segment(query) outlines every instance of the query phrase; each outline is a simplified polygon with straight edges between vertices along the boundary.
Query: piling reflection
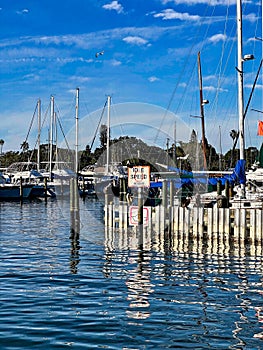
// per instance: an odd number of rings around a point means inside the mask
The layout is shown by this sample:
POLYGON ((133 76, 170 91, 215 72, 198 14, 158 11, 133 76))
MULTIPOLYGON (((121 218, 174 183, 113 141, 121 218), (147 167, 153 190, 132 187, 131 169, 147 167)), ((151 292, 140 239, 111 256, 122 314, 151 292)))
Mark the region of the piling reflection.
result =
POLYGON ((261 278, 263 271, 263 253, 261 245, 249 244, 233 241, 223 234, 221 239, 214 239, 203 236, 199 238, 183 232, 179 233, 160 232, 134 227, 128 230, 109 228, 105 229, 105 250, 104 271, 105 277, 110 277, 114 272, 114 264, 117 259, 122 260, 125 281, 127 288, 127 299, 129 303, 126 312, 128 318, 135 320, 151 318, 153 306, 156 302, 156 291, 168 285, 174 286, 173 295, 165 301, 172 307, 184 305, 186 309, 191 306, 198 311, 195 317, 196 326, 198 330, 196 336, 203 340, 211 331, 215 322, 223 324, 227 321, 232 332, 232 338, 233 348, 245 349, 248 342, 244 335, 250 332, 251 322, 255 324, 258 320, 259 326, 250 337, 257 338, 263 338, 263 332, 262 328, 263 316, 262 300, 258 297, 258 304, 253 303, 256 294, 263 295, 263 285, 261 278), (188 299, 187 294, 176 294, 177 285, 189 287, 196 296, 196 300, 188 299))
POLYGON ((105 227, 105 247, 110 251, 115 249, 122 250, 136 250, 139 248, 146 251, 154 251, 163 253, 167 252, 183 252, 214 255, 243 257, 248 256, 263 256, 263 246, 261 243, 253 244, 248 243, 242 240, 238 241, 233 240, 229 235, 222 234, 219 238, 212 236, 193 236, 192 233, 182 232, 157 231, 147 227, 134 226, 127 229, 121 229, 110 227, 105 227))
POLYGON ((80 249, 80 245, 78 240, 72 239, 71 240, 71 244, 70 261, 70 270, 72 274, 77 274, 78 272, 78 265, 80 261, 79 251, 80 249))
POLYGON ((129 307, 126 312, 128 317, 134 319, 147 319, 150 315, 149 308, 150 304, 149 300, 149 296, 153 291, 153 286, 151 283, 150 278, 151 268, 149 264, 149 256, 145 255, 143 251, 139 251, 138 255, 135 259, 136 263, 134 268, 130 270, 126 281, 126 285, 128 290, 128 294, 127 299, 129 302, 129 307))
POLYGON ((120 234, 111 228, 105 230, 105 259, 103 272, 105 277, 109 277, 113 273, 112 269, 113 259, 116 258, 117 251, 129 251, 129 258, 127 264, 127 268, 125 268, 126 274, 127 298, 129 302, 129 306, 126 312, 128 318, 140 320, 141 319, 147 319, 150 315, 149 308, 150 304, 149 300, 149 296, 153 291, 153 286, 150 279, 151 269, 151 260, 148 253, 151 248, 151 238, 148 233, 139 229, 128 232, 129 231, 124 231, 120 234))

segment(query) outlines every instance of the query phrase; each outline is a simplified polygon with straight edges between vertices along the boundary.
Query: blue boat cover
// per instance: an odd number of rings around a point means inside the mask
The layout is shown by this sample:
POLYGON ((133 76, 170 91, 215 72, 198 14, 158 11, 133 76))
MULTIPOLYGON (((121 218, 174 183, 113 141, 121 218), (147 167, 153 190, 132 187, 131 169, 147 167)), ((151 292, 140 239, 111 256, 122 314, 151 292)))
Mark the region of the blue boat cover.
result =
MULTIPOLYGON (((232 174, 221 177, 208 178, 207 175, 203 174, 196 175, 194 176, 192 172, 186 171, 181 171, 178 168, 170 167, 168 169, 174 172, 178 173, 178 177, 174 176, 173 178, 169 177, 169 180, 172 180, 175 188, 179 189, 185 185, 188 186, 192 185, 205 184, 216 186, 219 180, 224 187, 227 180, 230 185, 239 184, 245 184, 246 180, 245 169, 245 160, 238 160, 232 174)), ((154 182, 149 183, 151 188, 162 188, 162 181, 154 182)))

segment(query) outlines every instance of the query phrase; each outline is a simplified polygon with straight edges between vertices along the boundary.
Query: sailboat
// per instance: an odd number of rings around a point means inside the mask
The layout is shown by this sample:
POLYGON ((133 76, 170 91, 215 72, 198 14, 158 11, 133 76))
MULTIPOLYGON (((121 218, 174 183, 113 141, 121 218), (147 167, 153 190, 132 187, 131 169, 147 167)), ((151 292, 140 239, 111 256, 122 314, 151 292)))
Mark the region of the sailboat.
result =
POLYGON ((62 129, 62 127, 58 120, 58 117, 55 111, 55 105, 54 96, 51 96, 50 105, 50 119, 49 142, 49 158, 46 164, 46 168, 40 171, 43 177, 48 178, 48 185, 54 189, 56 196, 62 196, 69 195, 69 191, 70 179, 75 176, 74 172, 71 168, 71 163, 61 160, 60 162, 59 157, 57 143, 57 134, 58 124, 62 129))
POLYGON ((54 197, 54 193, 50 187, 44 184, 44 179, 43 174, 40 173, 40 149, 41 113, 41 103, 40 98, 37 103, 33 117, 31 121, 29 130, 25 141, 22 143, 21 147, 24 150, 28 150, 29 146, 27 141, 35 116, 36 109, 38 112, 38 137, 37 141, 38 145, 37 154, 37 162, 32 161, 33 152, 27 161, 21 162, 15 162, 8 166, 3 175, 10 187, 11 184, 19 186, 21 182, 23 185, 31 185, 30 198, 50 196, 50 197, 54 197))
POLYGON ((106 164, 100 164, 90 165, 86 167, 79 172, 84 182, 88 185, 87 190, 87 194, 92 193, 90 194, 94 195, 94 189, 97 196, 104 195, 105 190, 107 187, 111 191, 114 196, 119 196, 119 182, 120 178, 127 178, 127 171, 125 167, 120 163, 112 163, 110 160, 110 116, 111 100, 111 96, 107 96, 107 101, 105 105, 107 108, 107 127, 106 150, 106 164))

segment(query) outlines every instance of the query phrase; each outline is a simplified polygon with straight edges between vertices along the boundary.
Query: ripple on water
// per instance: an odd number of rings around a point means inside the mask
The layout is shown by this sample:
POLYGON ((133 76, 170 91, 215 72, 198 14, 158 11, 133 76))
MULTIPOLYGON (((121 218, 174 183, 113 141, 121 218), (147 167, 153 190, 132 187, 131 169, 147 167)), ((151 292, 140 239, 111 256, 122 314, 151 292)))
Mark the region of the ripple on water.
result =
POLYGON ((0 345, 2 350, 27 349, 91 349, 95 348, 118 349, 164 349, 168 348, 203 349, 260 349, 262 345, 262 324, 263 316, 262 255, 245 254, 246 250, 232 250, 228 246, 224 254, 213 254, 205 247, 198 251, 190 250, 178 251, 168 244, 163 250, 160 244, 148 245, 146 250, 136 247, 136 237, 130 237, 124 245, 121 234, 115 236, 105 235, 102 219, 102 206, 93 201, 82 203, 82 212, 86 214, 82 221, 80 241, 75 243, 70 240, 70 228, 66 217, 67 203, 58 204, 54 201, 46 204, 37 202, 20 204, 16 203, 0 203, 0 238, 1 250, 0 265, 1 273, 0 304, 0 345))

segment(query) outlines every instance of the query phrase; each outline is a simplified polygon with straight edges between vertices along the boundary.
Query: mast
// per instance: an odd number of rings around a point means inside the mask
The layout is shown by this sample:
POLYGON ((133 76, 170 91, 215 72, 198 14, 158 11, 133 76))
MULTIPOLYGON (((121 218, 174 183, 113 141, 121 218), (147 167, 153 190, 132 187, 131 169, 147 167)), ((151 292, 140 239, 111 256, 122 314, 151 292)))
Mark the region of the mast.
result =
POLYGON ((200 101, 200 116, 201 120, 202 136, 202 140, 203 156, 204 170, 208 169, 207 168, 206 153, 205 135, 205 131, 204 112, 204 104, 208 103, 208 101, 207 100, 203 100, 203 95, 202 78, 201 65, 200 56, 200 52, 198 52, 198 69, 199 83, 200 101))
POLYGON ((78 129, 79 111, 79 88, 77 88, 76 91, 76 103, 75 120, 75 173, 77 177, 78 169, 78 129))
MULTIPOLYGON (((239 127, 239 132, 240 154, 240 160, 245 160, 245 151, 244 128, 244 105, 243 82, 243 64, 242 31, 242 4, 241 0, 237 0, 237 38, 238 42, 237 51, 238 68, 237 66, 238 82, 238 105, 239 127)), ((241 194, 243 198, 245 195, 245 186, 243 183, 241 186, 241 194)))
POLYGON ((110 153, 109 155, 110 141, 110 110, 111 98, 109 95, 107 98, 107 137, 106 154, 106 170, 105 170, 107 175, 109 172, 109 159, 110 153))
POLYGON ((174 163, 176 166, 177 168, 177 161, 176 146, 176 120, 174 123, 174 136, 173 134, 174 140, 174 150, 173 148, 174 156, 174 163))
POLYGON ((51 96, 51 105, 50 122, 50 134, 49 138, 50 146, 50 152, 49 157, 50 155, 49 162, 49 167, 50 177, 50 181, 52 181, 52 167, 53 149, 53 130, 54 112, 54 96, 51 96))
POLYGON ((219 146, 220 150, 219 161, 219 169, 221 172, 222 168, 222 144, 221 131, 221 127, 219 124, 219 146))
POLYGON ((38 103, 38 142, 37 159, 37 170, 40 171, 40 146, 41 142, 40 138, 41 130, 41 101, 39 98, 38 103))
POLYGON ((55 135, 55 137, 53 136, 55 147, 55 160, 54 169, 58 169, 59 168, 58 155, 58 135, 57 118, 57 112, 54 112, 53 125, 54 123, 53 130, 53 135, 55 135))
POLYGON ((244 159, 244 152, 245 148, 244 139, 244 117, 243 119, 244 111, 244 107, 243 84, 243 61, 242 34, 242 7, 241 0, 237 0, 237 35, 238 45, 237 50, 238 58, 237 56, 238 61, 238 65, 237 69, 238 75, 238 105, 239 125, 239 129, 240 151, 240 159, 244 159))

